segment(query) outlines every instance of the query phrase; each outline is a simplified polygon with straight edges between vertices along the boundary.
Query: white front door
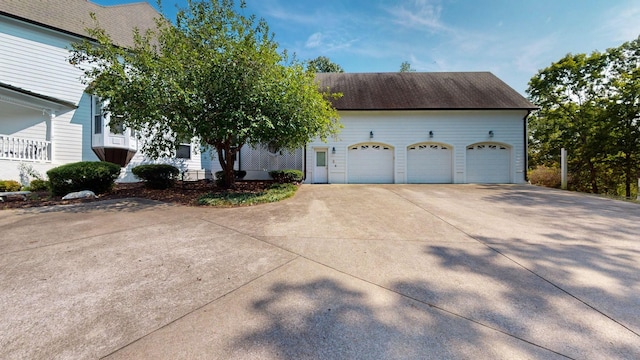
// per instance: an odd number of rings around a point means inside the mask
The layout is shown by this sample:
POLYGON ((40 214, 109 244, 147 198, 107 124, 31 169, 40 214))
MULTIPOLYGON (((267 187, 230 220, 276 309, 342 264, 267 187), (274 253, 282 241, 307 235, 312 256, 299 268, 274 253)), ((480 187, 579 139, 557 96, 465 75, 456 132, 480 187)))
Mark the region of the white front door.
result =
POLYGON ((313 183, 328 183, 328 171, 327 150, 325 149, 315 149, 314 165, 313 178, 313 183))

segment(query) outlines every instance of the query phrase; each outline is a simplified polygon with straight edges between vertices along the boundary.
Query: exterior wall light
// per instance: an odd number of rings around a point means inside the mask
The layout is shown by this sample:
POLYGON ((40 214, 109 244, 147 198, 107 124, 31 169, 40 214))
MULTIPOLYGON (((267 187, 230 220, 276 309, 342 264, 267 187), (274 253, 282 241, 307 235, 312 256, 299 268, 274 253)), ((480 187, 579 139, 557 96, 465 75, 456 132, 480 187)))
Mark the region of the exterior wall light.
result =
POLYGON ((429 137, 432 138, 433 138, 434 134, 433 131, 429 131, 429 137))
POLYGON ((370 131, 369 136, 369 137, 371 140, 374 136, 373 131, 370 131))
POLYGON ((494 134, 493 130, 490 130, 488 134, 490 135, 488 136, 492 138, 494 135, 494 134))
POLYGON ((335 154, 336 152, 336 148, 334 147, 332 147, 332 154, 335 154))

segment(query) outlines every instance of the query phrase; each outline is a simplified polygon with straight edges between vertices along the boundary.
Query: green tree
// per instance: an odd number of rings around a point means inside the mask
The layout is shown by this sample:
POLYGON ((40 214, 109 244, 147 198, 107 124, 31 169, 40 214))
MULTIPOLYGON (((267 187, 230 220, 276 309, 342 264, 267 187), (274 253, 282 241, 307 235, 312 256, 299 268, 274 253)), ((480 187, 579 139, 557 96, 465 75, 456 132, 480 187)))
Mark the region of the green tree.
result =
POLYGON ((560 147, 567 148, 569 155, 569 169, 573 176, 573 185, 577 190, 618 194, 618 187, 623 183, 625 196, 630 197, 640 165, 640 38, 602 53, 568 55, 544 69, 531 79, 527 91, 532 101, 542 108, 530 120, 530 144, 532 165, 553 165, 558 163, 560 147))
POLYGON ((120 125, 134 129, 144 140, 142 151, 154 158, 173 155, 179 144, 186 139, 193 139, 205 148, 214 148, 225 175, 225 186, 230 187, 234 184, 233 166, 240 148, 246 144, 268 143, 278 148, 297 149, 316 137, 325 138, 339 131, 338 115, 328 99, 338 95, 319 91, 314 75, 306 71, 301 63, 288 59, 286 53, 280 53, 265 21, 235 13, 233 0, 198 1, 188 0, 188 7, 179 11, 174 25, 162 18, 157 20, 157 29, 143 33, 134 30, 135 46, 127 49, 116 46, 98 23, 89 33, 99 44, 87 41, 74 44, 70 61, 84 71, 84 80, 89 86, 87 91, 101 97, 106 103, 105 110, 111 113, 112 126, 120 125))
POLYGON ((632 185, 636 183, 640 166, 640 37, 633 41, 624 43, 620 47, 609 49, 606 53, 607 67, 606 72, 610 80, 607 89, 607 100, 606 107, 608 119, 610 123, 611 135, 615 141, 610 144, 609 159, 612 166, 623 178, 626 197, 631 197, 632 185))
POLYGON ((416 70, 411 68, 411 64, 407 61, 405 61, 401 64, 399 72, 415 72, 416 70))
POLYGON ((340 65, 333 62, 327 57, 323 56, 320 56, 316 58, 308 61, 307 66, 308 71, 314 73, 344 73, 344 69, 340 65))

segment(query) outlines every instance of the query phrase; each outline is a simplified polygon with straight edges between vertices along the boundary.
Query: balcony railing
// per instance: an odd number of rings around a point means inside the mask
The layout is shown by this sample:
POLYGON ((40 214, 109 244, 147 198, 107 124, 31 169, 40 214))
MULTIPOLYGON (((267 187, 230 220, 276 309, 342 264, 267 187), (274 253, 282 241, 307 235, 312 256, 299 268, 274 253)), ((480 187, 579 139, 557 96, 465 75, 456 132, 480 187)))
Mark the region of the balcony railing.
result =
POLYGON ((0 134, 0 159, 21 160, 40 162, 47 162, 51 161, 51 142, 49 141, 27 139, 0 134))

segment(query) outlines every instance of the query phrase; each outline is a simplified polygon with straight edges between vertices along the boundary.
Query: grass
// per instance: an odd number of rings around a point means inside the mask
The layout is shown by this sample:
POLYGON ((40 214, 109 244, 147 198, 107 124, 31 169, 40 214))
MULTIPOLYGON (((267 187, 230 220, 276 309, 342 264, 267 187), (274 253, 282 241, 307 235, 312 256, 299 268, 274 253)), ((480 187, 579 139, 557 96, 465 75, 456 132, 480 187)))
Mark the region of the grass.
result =
POLYGON ((294 184, 281 184, 277 183, 272 185, 264 191, 243 193, 231 192, 213 193, 202 196, 198 200, 198 205, 215 206, 221 207, 228 206, 249 206, 258 204, 276 202, 293 196, 299 187, 294 184))

